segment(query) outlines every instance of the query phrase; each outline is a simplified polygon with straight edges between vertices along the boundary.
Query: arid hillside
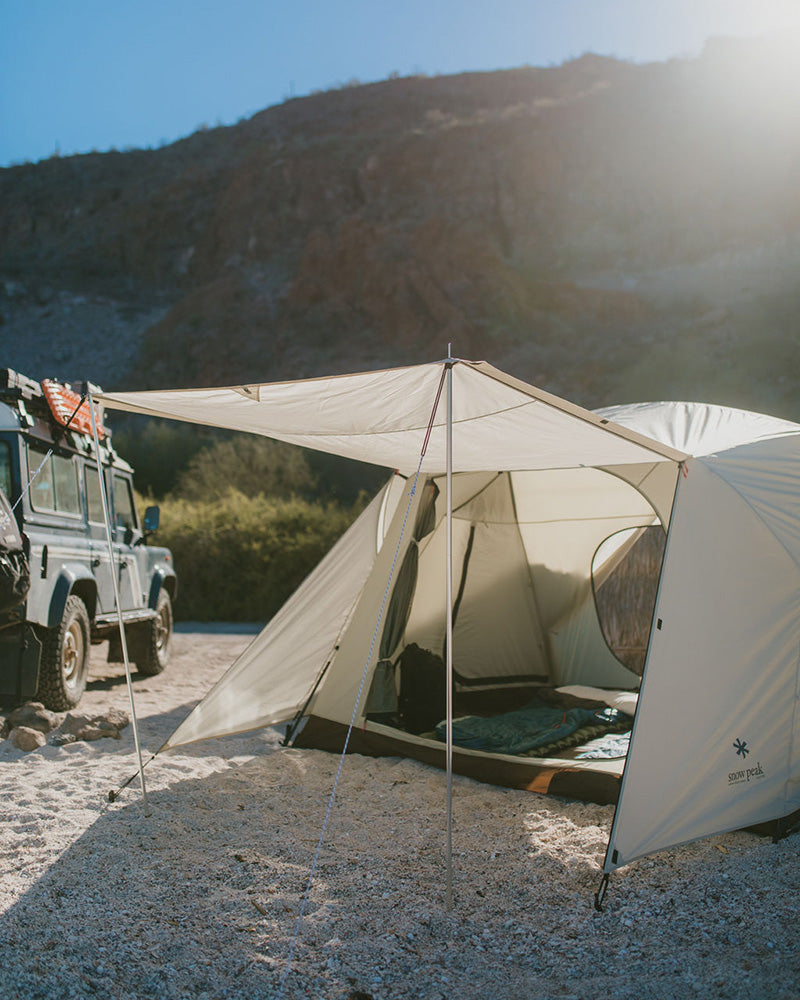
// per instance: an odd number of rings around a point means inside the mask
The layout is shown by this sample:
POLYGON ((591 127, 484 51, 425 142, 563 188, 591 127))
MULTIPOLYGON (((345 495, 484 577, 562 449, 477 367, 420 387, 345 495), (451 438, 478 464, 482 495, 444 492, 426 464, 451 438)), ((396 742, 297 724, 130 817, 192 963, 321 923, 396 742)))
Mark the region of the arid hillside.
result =
POLYGON ((486 360, 586 405, 656 398, 704 399, 800 418, 800 79, 792 53, 754 43, 717 41, 698 59, 640 66, 588 55, 560 66, 433 78, 396 79, 293 99, 231 127, 203 130, 166 148, 57 158, 0 171, 0 362, 38 377, 87 378, 109 387, 230 384, 436 360, 447 353, 486 360))

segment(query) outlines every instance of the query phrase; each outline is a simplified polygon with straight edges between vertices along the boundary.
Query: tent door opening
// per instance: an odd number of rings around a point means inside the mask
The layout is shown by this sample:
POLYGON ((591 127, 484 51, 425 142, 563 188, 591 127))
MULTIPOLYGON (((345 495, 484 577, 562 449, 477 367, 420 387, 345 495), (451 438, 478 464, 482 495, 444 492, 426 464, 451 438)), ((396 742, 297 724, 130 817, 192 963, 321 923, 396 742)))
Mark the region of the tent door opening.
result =
MULTIPOLYGON (((455 477, 453 531, 455 594, 453 601, 454 707, 456 716, 498 720, 498 729, 517 726, 522 708, 543 702, 561 714, 580 708, 566 725, 554 725, 553 710, 538 713, 555 737, 531 748, 511 737, 506 748, 500 737, 465 736, 462 746, 512 753, 560 754, 576 743, 575 732, 629 731, 632 716, 613 709, 598 721, 588 715, 610 708, 600 693, 582 698, 558 692, 560 687, 578 685, 632 692, 625 706, 632 712, 649 632, 649 619, 642 638, 641 619, 653 610, 638 613, 636 661, 622 655, 631 626, 622 604, 646 570, 645 598, 654 593, 664 549, 651 541, 665 535, 652 505, 632 485, 600 469, 573 469, 531 473, 467 474, 455 477)), ((440 742, 445 714, 445 624, 447 611, 442 582, 445 543, 442 496, 435 478, 425 485, 432 492, 420 512, 392 594, 380 654, 365 709, 365 721, 440 742), (425 531, 418 528, 424 510, 425 531)))

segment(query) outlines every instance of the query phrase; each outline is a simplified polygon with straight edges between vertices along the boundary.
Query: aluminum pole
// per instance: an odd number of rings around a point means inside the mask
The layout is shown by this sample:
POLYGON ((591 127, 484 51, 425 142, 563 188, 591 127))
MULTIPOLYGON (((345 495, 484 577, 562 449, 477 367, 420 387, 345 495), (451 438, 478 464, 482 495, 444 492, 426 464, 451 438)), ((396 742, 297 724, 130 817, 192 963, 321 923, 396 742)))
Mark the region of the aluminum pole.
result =
POLYGON ((446 605, 447 609, 446 624, 446 761, 447 783, 447 868, 446 909, 451 912, 453 908, 452 832, 452 809, 453 787, 452 760, 453 736, 453 649, 452 566, 452 515, 453 509, 452 486, 452 428, 453 424, 452 403, 452 377, 451 344, 448 348, 447 387, 446 464, 446 605))
POLYGON ((107 493, 91 388, 89 388, 88 395, 93 436, 104 516, 106 535, 119 629, 120 639, 124 662, 135 746, 138 762, 141 791, 146 816, 150 816, 144 773, 135 707, 128 650, 124 626, 111 531, 108 497, 107 493))

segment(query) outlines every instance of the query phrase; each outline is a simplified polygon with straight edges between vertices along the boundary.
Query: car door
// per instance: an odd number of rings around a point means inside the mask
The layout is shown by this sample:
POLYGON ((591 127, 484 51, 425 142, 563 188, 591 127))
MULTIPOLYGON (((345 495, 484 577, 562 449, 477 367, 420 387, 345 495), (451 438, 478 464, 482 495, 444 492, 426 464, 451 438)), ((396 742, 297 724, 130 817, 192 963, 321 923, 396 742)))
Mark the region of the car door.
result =
MULTIPOLYGON (((110 614, 116 607, 115 600, 112 563, 109 553, 100 483, 96 466, 87 462, 84 468, 84 475, 92 561, 92 571, 97 582, 98 600, 98 613, 110 614)), ((106 487, 108 490, 108 477, 106 477, 106 487)))
POLYGON ((141 536, 131 478, 113 469, 111 476, 112 484, 113 537, 115 556, 117 563, 120 600, 123 611, 142 607, 144 600, 140 579, 138 563, 133 550, 133 545, 141 536))

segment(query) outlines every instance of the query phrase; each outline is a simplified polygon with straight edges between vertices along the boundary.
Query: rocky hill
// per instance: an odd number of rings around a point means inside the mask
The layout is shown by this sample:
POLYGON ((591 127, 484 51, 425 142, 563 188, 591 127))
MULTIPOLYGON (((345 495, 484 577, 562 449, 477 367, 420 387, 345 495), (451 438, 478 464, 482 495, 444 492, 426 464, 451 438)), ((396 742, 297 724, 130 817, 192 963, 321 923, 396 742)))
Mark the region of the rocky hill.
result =
POLYGON ((434 360, 447 354, 484 359, 585 405, 653 398, 705 399, 800 418, 800 78, 790 51, 751 42, 718 41, 696 59, 640 66, 588 55, 560 66, 444 77, 396 79, 289 100, 235 126, 205 130, 163 149, 82 155, 0 170, 0 363, 39 377, 88 378, 109 388, 223 384, 304 376, 434 360))

